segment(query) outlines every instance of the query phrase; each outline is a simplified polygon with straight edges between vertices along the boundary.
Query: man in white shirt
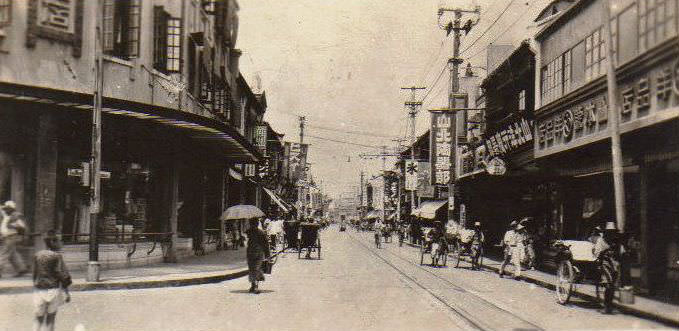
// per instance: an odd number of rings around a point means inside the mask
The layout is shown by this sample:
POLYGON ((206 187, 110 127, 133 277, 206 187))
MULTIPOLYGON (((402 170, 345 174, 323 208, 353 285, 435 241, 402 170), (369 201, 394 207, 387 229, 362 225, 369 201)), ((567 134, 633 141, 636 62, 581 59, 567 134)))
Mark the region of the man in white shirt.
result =
POLYGON ((0 271, 5 270, 8 265, 12 266, 16 272, 16 277, 20 277, 28 272, 28 270, 17 250, 18 244, 23 240, 23 236, 26 230, 26 226, 23 215, 16 210, 16 204, 12 201, 7 201, 2 205, 0 215, 0 235, 2 238, 2 246, 0 246, 0 271))
POLYGON ((501 243, 503 247, 504 251, 504 256, 503 261, 500 267, 499 274, 500 277, 503 277, 505 268, 510 262, 512 258, 512 253, 513 249, 516 245, 516 234, 515 229, 518 223, 517 221, 512 221, 509 226, 509 228, 506 232, 501 243))

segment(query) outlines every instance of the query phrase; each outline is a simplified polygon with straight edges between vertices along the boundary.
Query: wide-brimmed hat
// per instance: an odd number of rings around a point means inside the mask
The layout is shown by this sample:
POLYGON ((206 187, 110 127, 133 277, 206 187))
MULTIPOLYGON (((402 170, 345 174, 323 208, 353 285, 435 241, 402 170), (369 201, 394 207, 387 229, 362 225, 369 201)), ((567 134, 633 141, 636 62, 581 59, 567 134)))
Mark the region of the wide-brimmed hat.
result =
POLYGON ((517 226, 518 222, 516 220, 512 221, 509 225, 510 227, 514 227, 517 226))
POLYGON ((617 228, 615 222, 610 221, 606 223, 606 225, 605 230, 610 231, 614 230, 613 231, 617 230, 617 228))
POLYGON ((3 209, 16 209, 16 203, 14 201, 10 200, 8 200, 0 207, 3 209))
POLYGON ((520 225, 517 225, 516 230, 521 230, 525 228, 526 227, 522 224, 518 224, 520 225))
POLYGON ((474 226, 480 227, 481 225, 481 223, 477 221, 477 222, 474 223, 474 226))

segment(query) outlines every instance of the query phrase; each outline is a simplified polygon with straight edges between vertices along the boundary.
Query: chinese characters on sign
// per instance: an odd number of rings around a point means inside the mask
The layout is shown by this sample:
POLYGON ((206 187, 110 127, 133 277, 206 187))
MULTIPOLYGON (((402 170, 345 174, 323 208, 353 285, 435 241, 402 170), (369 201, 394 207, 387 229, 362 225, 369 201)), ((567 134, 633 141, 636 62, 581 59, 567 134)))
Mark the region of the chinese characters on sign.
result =
POLYGON ((434 198, 435 191, 435 187, 431 183, 431 167, 429 162, 419 162, 418 167, 418 173, 417 194, 419 197, 434 198))
POLYGON ((418 167, 418 162, 415 160, 405 160, 405 189, 409 191, 413 191, 417 189, 418 167))
POLYGON ((72 52, 75 57, 81 57, 83 14, 83 0, 33 0, 27 1, 29 5, 27 24, 28 25, 26 43, 27 47, 35 47, 37 38, 44 38, 69 44, 73 46, 72 52))
POLYGON ((454 121, 453 113, 437 112, 432 112, 431 115, 430 152, 430 159, 432 163, 431 170, 431 179, 432 185, 448 185, 453 175, 453 164, 454 166, 452 148, 454 132, 454 121))
POLYGON ((75 0, 40 0, 38 10, 38 26, 53 29, 62 32, 70 34, 74 32, 75 20, 75 0))
POLYGON ((286 142, 286 151, 289 150, 288 159, 288 171, 290 179, 294 182, 304 179, 304 175, 306 170, 307 156, 308 145, 304 144, 286 142))
MULTIPOLYGON (((548 155, 559 151, 581 141, 590 142, 608 137, 608 103, 604 92, 584 101, 570 106, 566 109, 539 120, 536 130, 536 148, 535 152, 537 157, 548 155)), ((627 124, 643 119, 645 125, 650 125, 663 120, 663 116, 655 116, 679 104, 679 92, 673 90, 673 84, 677 84, 673 71, 679 64, 679 60, 673 63, 663 63, 648 71, 620 83, 619 92, 620 103, 619 108, 621 131, 625 132, 627 124)))
POLYGON ((257 125, 255 128, 255 138, 254 136, 255 146, 264 154, 266 154, 267 148, 267 138, 268 140, 267 133, 267 126, 265 125, 257 125))
POLYGON ((485 140, 485 145, 489 155, 492 156, 497 156, 506 154, 533 140, 532 128, 531 130, 532 123, 525 119, 521 119, 521 120, 510 124, 507 128, 499 131, 485 140))

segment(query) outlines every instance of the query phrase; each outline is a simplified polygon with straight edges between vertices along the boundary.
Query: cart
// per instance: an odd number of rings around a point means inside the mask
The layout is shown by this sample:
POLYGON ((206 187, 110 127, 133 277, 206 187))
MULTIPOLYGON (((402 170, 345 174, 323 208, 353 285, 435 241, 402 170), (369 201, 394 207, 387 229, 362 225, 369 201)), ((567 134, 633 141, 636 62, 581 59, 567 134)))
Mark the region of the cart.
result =
POLYGON ((442 245, 437 241, 432 240, 429 236, 429 232, 434 229, 428 229, 428 231, 425 231, 423 244, 420 247, 420 265, 424 265, 424 256, 428 254, 431 256, 432 266, 447 266, 447 259, 449 248, 447 245, 442 245))
POLYGON ((567 304, 577 284, 594 284, 597 298, 599 298, 601 273, 597 259, 593 254, 593 248, 594 244, 589 241, 563 240, 561 241, 556 241, 553 246, 557 252, 556 256, 558 265, 556 276, 557 277, 556 288, 556 298, 558 303, 563 304, 567 304))
POLYGON ((385 226, 382 230, 382 234, 385 243, 391 243, 392 241, 392 228, 389 226, 385 226))
POLYGON ((313 251, 317 252, 318 258, 320 261, 321 257, 321 243, 319 234, 320 226, 319 224, 309 223, 300 223, 301 234, 301 238, 298 242, 298 258, 301 258, 303 249, 307 251, 308 258, 313 251))
POLYGON ((455 268, 458 268, 463 257, 466 256, 471 259, 472 270, 480 270, 483 264, 483 259, 484 251, 482 243, 473 240, 474 230, 464 229, 458 231, 453 240, 453 249, 455 260, 455 268))
POLYGON ((299 244, 298 242, 299 222, 293 221, 286 221, 283 223, 284 241, 284 249, 291 248, 298 248, 299 244))

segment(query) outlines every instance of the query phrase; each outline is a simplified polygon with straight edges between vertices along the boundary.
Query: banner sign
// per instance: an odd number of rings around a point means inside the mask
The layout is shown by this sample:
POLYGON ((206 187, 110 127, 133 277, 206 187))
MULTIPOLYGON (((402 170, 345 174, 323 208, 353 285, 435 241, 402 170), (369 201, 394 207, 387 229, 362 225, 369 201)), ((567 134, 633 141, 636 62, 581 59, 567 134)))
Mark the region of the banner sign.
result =
POLYGON ((267 125, 256 125, 254 131, 254 145, 265 155, 267 151, 268 129, 267 125))
POLYGON ((418 162, 418 171, 417 194, 419 197, 428 198, 434 198, 435 190, 435 186, 431 185, 431 164, 428 162, 418 162))
POLYGON ((415 160, 405 160, 405 189, 409 191, 413 191, 417 189, 418 162, 415 160))
POLYGON ((503 155, 509 153, 530 142, 533 140, 532 127, 532 122, 523 118, 521 120, 510 124, 509 126, 502 130, 500 130, 485 140, 486 149, 491 157, 503 155))
POLYGON ((294 183, 304 178, 304 175, 306 171, 308 144, 290 143, 285 142, 287 146, 289 143, 289 151, 288 170, 290 178, 294 183))
POLYGON ((372 207, 373 199, 373 189, 372 185, 368 184, 367 183, 366 190, 366 203, 368 208, 372 207))
POLYGON ((255 164, 247 163, 249 164, 245 164, 245 168, 244 172, 246 177, 255 177, 256 173, 256 166, 255 164))
POLYGON ((454 167, 453 153, 454 121, 454 117, 453 113, 447 112, 431 112, 430 149, 430 161, 432 162, 431 171, 431 181, 432 185, 448 185, 453 175, 454 167))

